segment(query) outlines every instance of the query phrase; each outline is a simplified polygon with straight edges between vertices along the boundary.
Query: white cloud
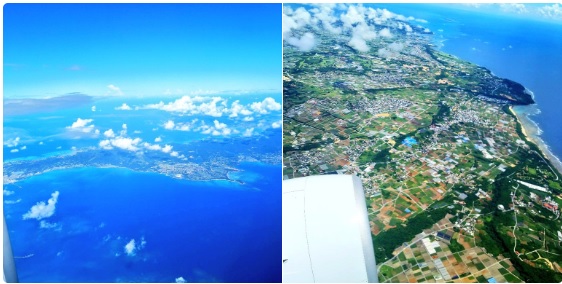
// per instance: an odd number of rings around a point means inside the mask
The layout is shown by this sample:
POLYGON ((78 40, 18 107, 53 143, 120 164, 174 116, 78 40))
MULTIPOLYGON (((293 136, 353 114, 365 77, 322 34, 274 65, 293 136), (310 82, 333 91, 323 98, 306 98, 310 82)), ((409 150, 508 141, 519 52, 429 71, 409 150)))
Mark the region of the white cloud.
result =
POLYGON ((354 24, 365 23, 364 8, 365 7, 359 6, 349 6, 349 7, 346 13, 342 13, 340 17, 340 19, 343 23, 344 27, 346 27, 351 28, 354 24))
POLYGON ((245 130, 243 134, 243 136, 244 136, 248 137, 253 135, 254 128, 249 128, 245 130))
POLYGON ((136 247, 135 241, 133 238, 131 241, 124 246, 124 250, 127 255, 132 256, 136 255, 136 251, 135 253, 136 247))
POLYGON ((78 118, 72 125, 67 127, 69 129, 82 132, 87 133, 91 132, 94 128, 94 126, 93 124, 89 124, 94 120, 92 119, 84 119, 78 118))
POLYGON ((277 111, 281 110, 281 104, 277 103, 273 98, 269 97, 266 97, 262 102, 255 102, 250 105, 250 108, 254 111, 261 114, 266 114, 270 112, 268 111, 277 111))
POLYGON ((57 228, 58 226, 58 224, 56 223, 50 223, 44 220, 40 221, 40 228, 48 229, 57 228))
POLYGON ((124 249, 125 253, 129 256, 135 256, 137 252, 145 247, 146 243, 146 242, 143 236, 141 239, 141 241, 137 246, 135 239, 131 239, 124 247, 124 249))
POLYGON ((10 191, 5 189, 3 191, 3 195, 8 196, 9 196, 15 193, 14 191, 10 191))
POLYGON ((290 34, 293 29, 299 29, 305 26, 310 23, 311 17, 310 13, 305 9, 302 6, 295 10, 288 6, 283 6, 282 23, 282 30, 283 38, 287 38, 290 34))
POLYGON ((374 9, 370 7, 366 8, 361 4, 356 5, 338 4, 322 4, 318 5, 312 4, 313 8, 309 10, 309 13, 302 7, 294 11, 291 7, 283 7, 283 37, 284 41, 299 48, 302 52, 312 50, 316 41, 313 34, 307 32, 304 27, 310 24, 313 29, 323 29, 335 34, 341 34, 343 31, 343 38, 347 41, 348 45, 358 51, 363 52, 369 51, 369 41, 375 40, 379 36, 382 38, 390 38, 394 36, 390 29, 396 28, 408 32, 412 32, 412 28, 403 22, 414 21, 422 23, 427 23, 427 21, 393 13, 385 9, 374 9), (381 29, 378 33, 375 30, 376 25, 385 25, 389 27, 381 29), (390 19, 396 19, 402 21, 398 23, 386 23, 390 19), (338 20, 341 25, 340 27, 336 27, 338 20), (296 35, 302 35, 300 38, 296 35))
POLYGON ((220 97, 202 97, 198 96, 192 97, 188 96, 185 96, 167 104, 161 102, 157 104, 152 104, 146 105, 141 108, 146 109, 157 109, 166 111, 171 112, 175 112, 192 115, 199 114, 207 115, 216 117, 220 117, 226 110, 226 100, 220 97))
POLYGON ((390 44, 389 43, 388 48, 389 48, 394 51, 399 52, 403 50, 405 46, 404 45, 403 43, 395 42, 390 44))
POLYGON ((246 109, 244 109, 240 111, 241 114, 245 116, 251 115, 252 113, 252 112, 246 109))
POLYGON ((18 145, 20 141, 20 137, 16 137, 16 138, 9 139, 3 144, 10 148, 13 147, 19 146, 18 145))
POLYGON ((251 115, 252 113, 252 112, 248 110, 245 106, 241 105, 238 100, 236 100, 231 104, 230 113, 229 117, 237 117, 239 113, 245 116, 251 115))
POLYGON ((111 145, 118 148, 125 149, 123 150, 136 151, 140 149, 136 146, 141 142, 141 138, 130 139, 132 138, 118 137, 116 138, 111 140, 111 145))
POLYGON ((194 119, 190 122, 181 122, 175 123, 174 121, 170 120, 163 124, 163 127, 168 130, 188 131, 191 131, 193 127, 199 120, 200 119, 194 119))
POLYGON ((26 150, 27 148, 27 146, 23 146, 19 149, 22 150, 26 150))
POLYGON ((117 95, 123 95, 123 93, 120 88, 112 84, 111 84, 106 87, 110 89, 110 95, 116 94, 117 95))
POLYGON ((122 129, 127 129, 127 124, 122 124, 122 129))
POLYGON ((272 128, 280 128, 282 124, 281 122, 274 122, 271 124, 272 128))
POLYGON ((250 122, 248 121, 252 121, 255 119, 253 117, 249 116, 245 117, 244 117, 243 121, 250 122))
POLYGON ((173 147, 173 146, 167 144, 162 148, 162 152, 166 153, 170 153, 173 147))
POLYGON ((150 150, 160 150, 163 148, 160 145, 156 144, 151 144, 146 142, 142 145, 146 148, 150 150))
POLYGON ((162 142, 162 138, 160 136, 156 138, 155 138, 154 142, 162 142))
POLYGON ((320 4, 315 7, 310 11, 315 15, 311 20, 311 22, 316 24, 321 23, 323 28, 334 34, 340 34, 343 30, 339 27, 335 27, 334 25, 339 19, 335 16, 334 11, 335 4, 320 4))
POLYGON ((103 140, 99 142, 99 145, 102 149, 109 150, 113 149, 113 146, 112 148, 110 140, 103 140))
POLYGON ((165 145, 164 148, 157 144, 151 144, 146 142, 142 144, 146 149, 156 151, 160 151, 164 153, 169 154, 173 157, 177 157, 181 158, 186 157, 183 155, 179 156, 181 155, 176 151, 172 151, 173 147, 174 146, 169 145, 165 145))
POLYGON ((553 19, 562 19, 562 6, 557 3, 555 3, 550 6, 546 5, 538 9, 538 11, 542 16, 553 19))
POLYGON ((46 203, 42 201, 33 206, 27 213, 23 215, 23 219, 35 219, 39 220, 50 217, 55 213, 56 204, 58 200, 59 192, 55 191, 51 196, 52 196, 46 203))
POLYGON ((214 120, 214 129, 211 134, 216 136, 219 135, 230 135, 232 131, 225 123, 221 123, 217 120, 214 120))
POLYGON ((7 204, 15 204, 21 202, 21 197, 20 199, 14 200, 5 200, 4 198, 4 203, 7 204))
POLYGON ((92 119, 84 119, 78 118, 76 122, 75 122, 69 127, 74 128, 78 128, 85 127, 87 124, 92 122, 94 120, 92 119))
POLYGON ((96 106, 92 106, 91 109, 92 112, 95 112, 96 110, 96 106))
POLYGON ((169 130, 174 129, 175 124, 174 121, 170 120, 168 120, 164 125, 163 124, 164 128, 169 130))
POLYGON ((393 36, 389 29, 387 28, 383 28, 383 29, 379 31, 379 35, 382 37, 390 38, 393 37, 393 36))
POLYGON ((183 277, 179 277, 175 279, 175 282, 178 283, 186 283, 186 281, 183 277))
POLYGON ((100 133, 99 129, 95 129, 94 134, 99 135, 100 133))
POLYGON ((223 123, 221 123, 217 120, 214 120, 214 125, 216 130, 217 129, 219 130, 227 128, 227 125, 223 123))
POLYGON ((41 141, 40 140, 39 145, 44 145, 44 143, 45 142, 41 141))
POLYGON ((107 138, 111 138, 115 137, 115 134, 112 129, 110 129, 104 132, 104 136, 109 137, 107 138))
POLYGON ((358 51, 362 52, 366 52, 370 49, 365 40, 359 36, 355 36, 351 38, 351 39, 348 43, 349 46, 358 51))
POLYGON ((11 153, 15 153, 19 152, 19 149, 14 149, 10 150, 11 153))
POLYGON ((500 9, 505 12, 512 13, 522 14, 528 12, 525 5, 524 4, 516 3, 502 3, 498 5, 500 5, 500 9))
POLYGON ((128 105, 125 103, 124 102, 121 106, 114 108, 117 110, 132 110, 132 108, 128 105))
POLYGON ((287 43, 294 46, 300 50, 300 51, 307 52, 313 49, 316 43, 313 33, 307 32, 299 38, 294 36, 286 38, 287 43))

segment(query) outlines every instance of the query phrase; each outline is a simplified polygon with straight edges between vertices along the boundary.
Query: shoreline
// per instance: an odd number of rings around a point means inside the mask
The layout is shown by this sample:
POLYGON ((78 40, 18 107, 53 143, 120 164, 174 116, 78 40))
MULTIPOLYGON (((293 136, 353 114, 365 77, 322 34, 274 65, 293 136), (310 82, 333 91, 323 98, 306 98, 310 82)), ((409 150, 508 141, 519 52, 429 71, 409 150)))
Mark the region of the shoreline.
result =
POLYGON ((562 163, 559 157, 552 153, 548 145, 540 136, 542 132, 536 123, 529 116, 533 114, 524 111, 529 109, 532 105, 527 106, 509 106, 509 110, 515 115, 517 122, 521 127, 522 132, 525 137, 525 140, 537 145, 541 153, 550 163, 553 167, 557 170, 558 174, 562 174, 562 163))

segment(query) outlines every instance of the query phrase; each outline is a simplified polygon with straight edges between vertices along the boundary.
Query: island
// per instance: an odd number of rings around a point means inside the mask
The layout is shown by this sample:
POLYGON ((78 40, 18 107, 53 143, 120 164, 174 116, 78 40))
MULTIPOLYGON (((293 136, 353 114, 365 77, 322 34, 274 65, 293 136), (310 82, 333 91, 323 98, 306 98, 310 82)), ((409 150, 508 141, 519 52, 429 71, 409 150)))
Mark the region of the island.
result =
POLYGON ((380 282, 562 282, 562 222, 559 217, 562 204, 562 176, 536 144, 529 140, 511 106, 534 104, 532 94, 517 82, 496 76, 489 70, 438 50, 432 42, 432 33, 411 23, 406 17, 394 15, 386 10, 351 5, 337 13, 329 8, 285 7, 284 14, 296 24, 286 34, 283 49, 283 149, 284 179, 323 174, 354 174, 361 178, 365 192, 380 282), (352 20, 346 16, 362 14, 362 20, 352 20), (313 39, 314 46, 304 45, 313 39))

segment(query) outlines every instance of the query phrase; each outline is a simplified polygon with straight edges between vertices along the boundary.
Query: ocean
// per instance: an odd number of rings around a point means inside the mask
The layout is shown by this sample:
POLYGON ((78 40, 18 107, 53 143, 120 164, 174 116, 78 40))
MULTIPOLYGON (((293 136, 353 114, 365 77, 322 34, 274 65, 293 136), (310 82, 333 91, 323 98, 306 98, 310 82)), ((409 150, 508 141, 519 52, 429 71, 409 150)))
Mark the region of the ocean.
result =
POLYGON ((244 183, 224 181, 190 181, 173 179, 159 174, 134 172, 124 168, 83 168, 54 171, 29 178, 14 184, 5 185, 3 189, 15 192, 3 199, 9 203, 4 205, 5 213, 21 282, 176 282, 281 282, 281 196, 281 167, 257 163, 242 163, 239 171, 230 176, 244 183), (41 221, 30 219, 22 221, 22 216, 39 201, 47 201, 55 191, 59 192, 54 215, 41 221))
POLYGON ((505 15, 486 13, 477 13, 459 4, 454 5, 450 4, 436 5, 387 4, 373 6, 386 8, 390 11, 428 21, 428 23, 418 23, 434 32, 434 41, 440 50, 489 69, 497 76, 510 79, 520 83, 534 93, 536 106, 515 108, 520 115, 530 115, 531 122, 526 123, 526 127, 533 127, 535 123, 538 129, 529 131, 539 134, 538 140, 539 144, 544 140, 545 146, 558 158, 562 157, 562 132, 560 128, 562 122, 562 64, 562 22, 556 23, 527 18, 515 15, 505 15))

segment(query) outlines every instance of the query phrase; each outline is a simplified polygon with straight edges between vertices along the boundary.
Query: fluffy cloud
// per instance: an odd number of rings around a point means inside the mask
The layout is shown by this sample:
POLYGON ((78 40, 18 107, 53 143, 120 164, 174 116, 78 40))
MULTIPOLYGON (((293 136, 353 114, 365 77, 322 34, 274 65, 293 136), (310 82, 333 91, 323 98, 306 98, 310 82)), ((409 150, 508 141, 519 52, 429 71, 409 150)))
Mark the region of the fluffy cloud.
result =
POLYGON ((340 34, 342 31, 342 29, 333 25, 339 20, 335 15, 334 10, 335 4, 321 4, 311 10, 314 16, 312 17, 311 22, 315 24, 321 24, 323 28, 334 34, 340 34))
POLYGON ((175 279, 175 282, 178 283, 186 283, 186 281, 183 277, 179 277, 175 279))
POLYGON ((268 111, 277 111, 281 110, 281 104, 277 103, 273 98, 269 97, 266 97, 262 102, 255 102, 250 105, 250 108, 254 111, 261 114, 266 114, 270 112, 268 111))
POLYGON ((111 129, 108 130, 104 132, 104 136, 109 137, 107 138, 111 138, 115 137, 115 134, 113 130, 111 129))
POLYGON ((96 106, 92 106, 91 108, 92 112, 95 112, 96 110, 96 106))
MULTIPOLYGON (((255 102, 248 105, 242 105, 239 100, 232 102, 229 107, 227 99, 219 97, 197 97, 183 96, 183 97, 168 103, 160 102, 156 104, 150 104, 139 108, 142 109, 155 109, 187 115, 203 115, 215 117, 221 117, 226 114, 231 118, 242 116, 248 116, 253 114, 254 110, 264 114, 274 110, 281 110, 281 105, 271 98, 267 98, 261 102, 255 102), (260 106, 265 104, 266 109, 260 106)), ((172 130, 178 130, 189 131, 194 125, 194 120, 190 123, 179 123, 169 120, 164 126, 165 129, 172 130)))
POLYGON ((173 146, 167 144, 162 148, 162 152, 166 153, 170 153, 173 147, 173 146))
POLYGON ((381 57, 386 58, 393 58, 397 56, 405 47, 406 46, 402 43, 395 42, 390 44, 385 48, 382 48, 378 50, 377 54, 381 57))
POLYGON ((529 11, 525 8, 527 7, 523 4, 517 3, 501 3, 503 4, 499 4, 502 11, 510 13, 514 13, 521 14, 526 13, 529 11))
POLYGON ((52 196, 46 203, 42 201, 33 206, 27 213, 23 215, 23 219, 35 219, 39 220, 50 217, 55 213, 56 204, 58 200, 59 192, 55 191, 51 196, 52 196))
POLYGON ((391 29, 399 29, 408 32, 412 32, 412 28, 404 22, 415 21, 423 23, 427 23, 427 21, 392 13, 385 9, 375 9, 361 5, 333 4, 321 4, 315 6, 307 12, 302 6, 296 11, 286 5, 283 9, 283 38, 285 42, 296 47, 302 51, 309 51, 314 48, 316 40, 308 27, 305 31, 304 27, 308 26, 313 28, 313 30, 323 29, 335 34, 342 34, 350 47, 360 52, 365 52, 369 51, 369 46, 368 42, 377 38, 376 25, 388 25, 377 33, 382 38, 389 38, 393 37, 391 29), (395 19, 401 22, 388 22, 389 19, 395 19), (341 26, 336 25, 341 22, 341 26))
POLYGON ((352 37, 350 41, 348 43, 349 46, 356 50, 361 52, 365 52, 369 51, 370 48, 369 47, 364 39, 358 36, 354 36, 356 37, 352 37))
POLYGON ((11 153, 15 153, 19 152, 19 149, 14 149, 10 150, 11 153))
POLYGON ((13 147, 19 146, 18 145, 20 141, 20 137, 16 137, 16 138, 9 139, 4 142, 4 146, 5 145, 10 148, 13 147))
POLYGON ((389 43, 388 48, 396 52, 399 52, 403 50, 405 46, 404 45, 403 43, 395 42, 390 44, 389 43))
POLYGON ((125 103, 124 102, 121 106, 114 108, 117 110, 132 110, 132 108, 128 105, 125 103))
POLYGON ((5 189, 3 191, 3 195, 8 196, 12 195, 13 193, 14 195, 14 191, 10 191, 5 189))
POLYGON ((160 136, 156 138, 155 138, 154 142, 162 142, 162 138, 160 136))
POLYGON ((114 147, 130 151, 135 151, 139 150, 138 144, 142 141, 139 137, 134 139, 120 136, 112 139, 107 140, 103 140, 99 142, 99 146, 104 149, 109 150, 113 149, 114 147))
POLYGON ((130 138, 119 137, 112 140, 111 141, 111 145, 125 150, 133 151, 137 151, 138 149, 137 144, 141 142, 141 139, 139 138, 132 139, 130 138))
POLYGON ((229 117, 238 117, 238 113, 239 114, 246 116, 250 115, 253 113, 250 111, 237 100, 231 104, 230 113, 229 117))
POLYGON ((362 6, 349 6, 346 13, 342 13, 340 16, 340 19, 345 27, 349 28, 353 27, 354 24, 365 23, 365 17, 364 12, 365 8, 362 6))
POLYGON ((284 38, 288 37, 293 29, 300 29, 310 23, 311 17, 310 13, 305 9, 302 6, 295 10, 288 6, 283 6, 282 25, 282 32, 284 38))
POLYGON ((159 104, 151 104, 143 106, 142 108, 147 109, 157 109, 166 111, 170 112, 174 112, 193 115, 196 114, 201 114, 218 117, 222 116, 223 111, 226 105, 226 101, 220 97, 202 97, 198 96, 192 97, 188 96, 184 96, 174 101, 167 104, 161 101, 159 104))
POLYGON ((164 125, 163 124, 164 128, 169 130, 174 129, 175 124, 174 121, 170 120, 168 120, 164 125))
POLYGON ((294 36, 289 37, 286 39, 287 43, 294 46, 300 50, 300 51, 307 52, 313 49, 316 43, 315 40, 313 33, 307 32, 299 38, 294 36))
POLYGON ((255 119, 253 117, 249 116, 245 117, 244 117, 243 121, 250 122, 248 121, 252 121, 255 119))
MULTIPOLYGON (((200 119, 194 119, 190 122, 181 122, 175 123, 174 121, 170 120, 163 124, 163 127, 168 130, 188 131, 191 131, 193 127, 199 120, 200 119)), ((158 142, 160 141, 155 141, 158 142)))
POLYGON ((106 87, 110 90, 109 94, 112 95, 123 95, 123 93, 120 88, 112 84, 111 84, 106 87))
POLYGON ((282 124, 281 122, 273 122, 271 125, 272 128, 280 128, 282 124))
POLYGON ((93 124, 89 124, 94 120, 92 119, 84 119, 78 118, 76 122, 72 123, 72 125, 67 127, 67 128, 72 130, 79 131, 86 133, 90 133, 94 128, 94 126, 93 124))
POLYGON ((129 256, 135 256, 138 251, 145 247, 146 243, 146 242, 144 239, 142 236, 141 241, 137 246, 135 239, 131 239, 124 247, 124 249, 125 253, 129 256))
POLYGON ((152 150, 162 150, 162 147, 160 145, 156 144, 151 144, 146 142, 142 145, 147 149, 152 150))
POLYGON ((27 148, 27 146, 23 146, 19 149, 22 150, 26 150, 27 148))
POLYGON ((393 37, 393 36, 389 29, 387 28, 383 28, 383 29, 379 31, 379 35, 382 37, 390 38, 393 37))
POLYGON ((550 6, 547 5, 542 7, 538 9, 538 11, 542 16, 553 19, 562 19, 562 6, 561 6, 557 3, 554 4, 550 6))
POLYGON ((194 131, 201 131, 202 134, 210 134, 216 136, 222 135, 227 136, 231 134, 232 133, 238 133, 240 132, 231 129, 224 123, 219 122, 218 120, 214 120, 213 122, 213 126, 206 125, 204 121, 201 121, 201 126, 197 127, 194 131))
POLYGON ((243 136, 244 136, 248 137, 253 135, 254 128, 249 128, 245 130, 243 134, 243 136))

